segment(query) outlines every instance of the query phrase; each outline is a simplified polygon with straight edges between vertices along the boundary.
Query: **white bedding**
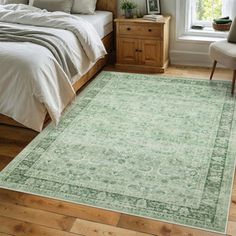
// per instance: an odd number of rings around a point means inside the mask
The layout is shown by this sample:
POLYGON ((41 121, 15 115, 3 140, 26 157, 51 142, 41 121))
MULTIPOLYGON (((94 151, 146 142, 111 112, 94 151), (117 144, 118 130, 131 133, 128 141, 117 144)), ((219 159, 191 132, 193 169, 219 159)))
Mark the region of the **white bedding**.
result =
MULTIPOLYGON (((41 46, 35 44, 24 42, 0 42, 0 113, 8 116, 28 127, 37 131, 41 131, 47 111, 55 123, 58 122, 62 112, 67 105, 73 100, 75 93, 72 87, 72 78, 68 78, 49 50, 41 46)), ((12 5, 0 6, 0 19, 1 25, 16 26, 23 29, 37 29, 39 26, 41 30, 52 33, 65 40, 73 55, 71 55, 77 63, 77 68, 82 76, 92 64, 106 54, 104 47, 99 36, 92 26, 87 22, 64 13, 57 12, 51 13, 28 6, 19 4, 19 5, 12 5), (73 33, 65 28, 73 30, 73 33)))
POLYGON ((101 38, 105 37, 107 35, 113 31, 113 15, 111 12, 105 11, 98 11, 98 10, 92 15, 73 14, 72 14, 73 16, 80 17, 84 19, 94 26, 100 37, 101 38))

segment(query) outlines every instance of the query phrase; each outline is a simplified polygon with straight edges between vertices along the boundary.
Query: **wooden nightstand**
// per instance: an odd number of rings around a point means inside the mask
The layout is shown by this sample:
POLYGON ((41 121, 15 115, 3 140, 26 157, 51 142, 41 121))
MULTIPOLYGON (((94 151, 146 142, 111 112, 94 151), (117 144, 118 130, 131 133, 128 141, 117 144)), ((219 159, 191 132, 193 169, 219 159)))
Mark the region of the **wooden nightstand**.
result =
POLYGON ((115 19, 116 27, 116 49, 117 57, 116 66, 117 70, 148 72, 152 73, 159 72, 163 73, 167 67, 169 62, 169 27, 170 17, 168 16, 161 21, 157 22, 153 22, 137 18, 138 19, 127 19, 121 18, 115 19))

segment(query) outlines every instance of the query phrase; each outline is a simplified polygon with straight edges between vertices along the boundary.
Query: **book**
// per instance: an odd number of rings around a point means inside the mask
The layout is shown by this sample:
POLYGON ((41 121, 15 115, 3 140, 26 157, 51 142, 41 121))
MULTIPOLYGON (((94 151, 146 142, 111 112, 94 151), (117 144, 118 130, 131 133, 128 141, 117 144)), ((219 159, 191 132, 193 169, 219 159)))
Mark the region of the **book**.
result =
POLYGON ((163 16, 161 15, 144 15, 143 18, 144 20, 155 21, 163 20, 163 16))

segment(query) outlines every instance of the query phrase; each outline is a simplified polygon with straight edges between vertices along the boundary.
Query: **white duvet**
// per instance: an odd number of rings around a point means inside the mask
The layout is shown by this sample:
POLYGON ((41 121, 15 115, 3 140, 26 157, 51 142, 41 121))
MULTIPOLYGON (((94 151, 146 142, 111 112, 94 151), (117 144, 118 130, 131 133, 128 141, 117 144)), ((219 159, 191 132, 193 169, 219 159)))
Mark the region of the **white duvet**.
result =
MULTIPOLYGON (((62 112, 67 105, 73 100, 75 93, 72 87, 72 78, 68 78, 50 51, 44 47, 35 44, 24 42, 0 42, 0 113, 8 116, 28 127, 37 131, 41 131, 42 129, 46 113, 48 112, 54 122, 58 123, 62 112)), ((16 4, 0 6, 0 25, 15 26, 25 29, 37 29, 39 26, 41 31, 50 32, 65 40, 72 53, 73 60, 75 61, 79 73, 78 77, 82 76, 91 66, 91 64, 95 62, 106 54, 105 49, 95 29, 86 21, 62 12, 55 12, 51 13, 40 9, 25 5, 16 4)))

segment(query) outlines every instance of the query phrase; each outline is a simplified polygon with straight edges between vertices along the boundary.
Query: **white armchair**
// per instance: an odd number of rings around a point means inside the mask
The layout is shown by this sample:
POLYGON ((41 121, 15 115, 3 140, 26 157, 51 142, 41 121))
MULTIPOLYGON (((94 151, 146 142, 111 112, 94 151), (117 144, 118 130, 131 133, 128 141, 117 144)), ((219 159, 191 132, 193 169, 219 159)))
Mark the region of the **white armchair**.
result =
POLYGON ((227 40, 223 40, 215 42, 211 44, 209 50, 210 56, 214 61, 212 70, 210 78, 210 80, 212 80, 215 70, 217 63, 224 65, 224 66, 233 70, 232 89, 231 91, 232 95, 234 94, 236 77, 236 19, 235 17, 234 21, 231 26, 228 38, 227 40))

